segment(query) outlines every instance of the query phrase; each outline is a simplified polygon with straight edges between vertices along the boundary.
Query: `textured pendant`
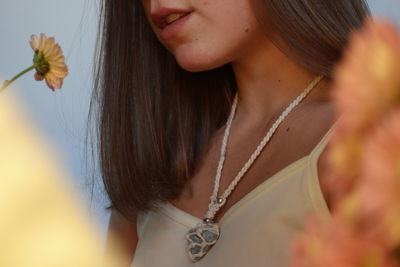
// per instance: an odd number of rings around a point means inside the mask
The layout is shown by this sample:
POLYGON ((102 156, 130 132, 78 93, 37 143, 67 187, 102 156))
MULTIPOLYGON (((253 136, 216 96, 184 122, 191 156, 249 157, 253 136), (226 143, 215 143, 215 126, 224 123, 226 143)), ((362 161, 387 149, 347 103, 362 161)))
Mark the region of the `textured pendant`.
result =
POLYGON ((186 233, 185 238, 187 241, 187 246, 186 250, 192 262, 195 262, 201 259, 216 242, 218 240, 220 233, 218 225, 216 223, 208 222, 201 222, 195 227, 191 229, 186 233))

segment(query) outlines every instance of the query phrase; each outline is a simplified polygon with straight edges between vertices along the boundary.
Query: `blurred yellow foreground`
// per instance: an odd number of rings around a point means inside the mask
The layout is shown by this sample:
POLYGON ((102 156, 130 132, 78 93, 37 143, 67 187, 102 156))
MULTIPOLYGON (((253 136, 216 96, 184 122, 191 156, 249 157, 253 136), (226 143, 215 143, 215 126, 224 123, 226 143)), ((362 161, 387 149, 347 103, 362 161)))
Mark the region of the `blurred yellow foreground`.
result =
POLYGON ((29 122, 17 100, 12 94, 13 88, 9 88, 0 94, 0 266, 5 267, 46 267, 113 266, 126 266, 126 259, 123 254, 118 252, 116 243, 114 257, 103 257, 103 245, 101 239, 96 234, 95 229, 84 212, 83 204, 77 201, 81 197, 77 197, 68 183, 69 179, 61 166, 54 160, 54 156, 48 146, 43 139, 29 122))

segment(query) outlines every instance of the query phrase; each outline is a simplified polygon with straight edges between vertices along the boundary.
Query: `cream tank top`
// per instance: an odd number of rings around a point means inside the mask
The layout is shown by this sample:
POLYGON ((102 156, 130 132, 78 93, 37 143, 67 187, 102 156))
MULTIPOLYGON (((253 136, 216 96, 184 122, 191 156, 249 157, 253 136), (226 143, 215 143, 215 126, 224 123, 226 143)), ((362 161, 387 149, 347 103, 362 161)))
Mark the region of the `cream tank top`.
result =
POLYGON ((139 213, 137 221, 138 243, 131 267, 248 267, 282 267, 287 266, 290 257, 292 241, 303 228, 309 215, 316 212, 318 216, 329 217, 330 213, 322 193, 318 178, 317 167, 318 158, 325 147, 335 127, 336 122, 319 142, 310 154, 297 160, 264 181, 237 202, 225 213, 218 223, 221 228, 221 234, 217 242, 202 259, 195 263, 191 262, 185 249, 186 241, 183 237, 187 231, 202 220, 179 209, 169 202, 160 202, 158 212, 151 211, 144 213, 139 213))

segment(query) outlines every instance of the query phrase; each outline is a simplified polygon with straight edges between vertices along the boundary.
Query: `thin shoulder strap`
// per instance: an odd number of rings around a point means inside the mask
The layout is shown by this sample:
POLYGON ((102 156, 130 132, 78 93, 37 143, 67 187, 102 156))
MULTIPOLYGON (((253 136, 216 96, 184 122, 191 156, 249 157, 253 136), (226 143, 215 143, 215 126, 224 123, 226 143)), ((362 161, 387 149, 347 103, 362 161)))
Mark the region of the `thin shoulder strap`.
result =
POLYGON ((334 131, 336 128, 341 117, 340 116, 325 134, 322 138, 314 148, 311 153, 310 152, 311 157, 317 157, 317 159, 326 146, 332 135, 333 135, 334 131))

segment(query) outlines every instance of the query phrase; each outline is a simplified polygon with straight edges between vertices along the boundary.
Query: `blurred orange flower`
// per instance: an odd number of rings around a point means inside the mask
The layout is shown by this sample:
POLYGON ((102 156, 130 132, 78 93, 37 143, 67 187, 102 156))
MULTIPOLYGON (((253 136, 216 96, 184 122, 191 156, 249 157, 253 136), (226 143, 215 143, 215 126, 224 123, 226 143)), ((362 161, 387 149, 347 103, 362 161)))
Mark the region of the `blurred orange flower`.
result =
POLYGON ((370 19, 367 20, 363 29, 352 34, 348 48, 344 52, 342 61, 338 65, 334 72, 334 85, 332 89, 332 96, 335 102, 340 118, 336 131, 329 146, 331 167, 327 173, 330 173, 328 180, 329 188, 332 188, 332 195, 339 198, 351 190, 360 171, 362 161, 365 154, 365 138, 373 124, 396 105, 400 104, 400 37, 395 27, 385 22, 375 22, 370 19))
POLYGON ((380 227, 387 230, 388 237, 395 246, 400 243, 400 146, 400 107, 391 112, 387 119, 378 124, 367 140, 365 152, 365 162, 364 160, 358 187, 360 193, 362 204, 362 209, 365 213, 365 217, 375 218, 379 221, 374 223, 374 227, 380 227))
POLYGON ((396 267, 398 266, 395 260, 389 257, 390 255, 389 251, 383 242, 365 234, 361 231, 357 231, 352 225, 346 223, 338 217, 325 225, 317 222, 308 225, 309 227, 305 233, 298 239, 293 248, 294 255, 289 264, 289 267, 331 267, 335 266, 346 267, 358 267, 362 266, 381 267, 396 267))
POLYGON ((332 217, 327 220, 319 220, 318 217, 313 217, 307 225, 304 232, 298 237, 292 248, 294 254, 288 267, 329 267, 333 266, 348 267, 358 267, 362 266, 381 267, 398 267, 398 263, 395 259, 391 257, 392 249, 386 235, 371 226, 374 221, 367 217, 364 217, 360 210, 362 204, 360 195, 353 193, 341 200, 332 217))
POLYGON ((50 88, 54 91, 54 90, 62 87, 63 79, 68 75, 68 71, 62 51, 59 45, 55 43, 55 39, 53 37, 47 38, 45 34, 41 33, 39 37, 32 34, 30 44, 35 53, 33 61, 36 71, 35 75, 35 79, 39 81, 45 79, 48 86, 50 88))
POLYGON ((342 60, 334 71, 334 83, 332 94, 340 118, 333 136, 328 146, 328 160, 327 181, 323 181, 330 190, 331 217, 323 221, 314 220, 305 227, 305 231, 293 245, 294 255, 290 267, 323 267, 327 266, 358 267, 362 266, 375 267, 400 267, 400 60, 400 37, 395 27, 385 22, 375 22, 369 19, 361 30, 352 34, 348 49, 344 52, 342 60))
POLYGON ((362 30, 353 34, 350 40, 350 45, 345 51, 343 59, 336 69, 335 74, 335 89, 332 91, 339 113, 346 115, 342 122, 343 125, 342 130, 348 133, 364 129, 374 122, 385 112, 395 104, 400 102, 400 37, 395 27, 388 23, 382 22, 376 23, 369 19, 362 30))

